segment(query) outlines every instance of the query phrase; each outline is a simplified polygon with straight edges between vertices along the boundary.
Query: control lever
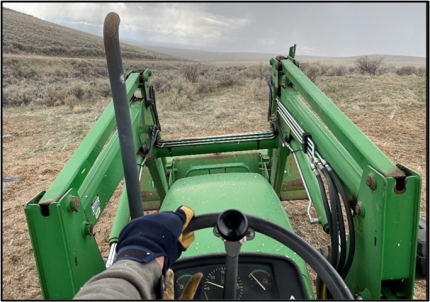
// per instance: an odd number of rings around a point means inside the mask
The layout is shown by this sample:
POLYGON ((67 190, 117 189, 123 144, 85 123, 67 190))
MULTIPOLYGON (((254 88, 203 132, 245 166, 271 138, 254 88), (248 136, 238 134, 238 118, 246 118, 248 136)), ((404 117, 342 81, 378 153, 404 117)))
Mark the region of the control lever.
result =
POLYGON ((241 246, 244 241, 244 238, 248 230, 248 221, 246 216, 238 210, 231 209, 223 212, 218 216, 216 229, 220 236, 224 239, 226 254, 226 279, 224 291, 224 299, 237 299, 237 294, 236 286, 238 275, 238 259, 241 246))

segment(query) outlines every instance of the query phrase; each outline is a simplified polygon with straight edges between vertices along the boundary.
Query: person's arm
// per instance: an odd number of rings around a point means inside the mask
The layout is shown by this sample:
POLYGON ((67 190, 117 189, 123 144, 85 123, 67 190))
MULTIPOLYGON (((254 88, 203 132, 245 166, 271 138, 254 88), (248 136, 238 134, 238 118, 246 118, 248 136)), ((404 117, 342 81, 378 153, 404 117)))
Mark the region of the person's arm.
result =
POLYGON ((194 211, 188 207, 182 206, 175 212, 162 212, 148 215, 134 219, 124 227, 119 236, 117 248, 117 258, 112 266, 107 270, 90 279, 80 290, 74 299, 96 299, 100 300, 113 299, 152 299, 162 297, 162 277, 170 267, 194 240, 194 233, 182 234, 194 215, 194 211))
POLYGON ((142 263, 132 260, 123 260, 115 263, 108 269, 90 279, 80 290, 74 299, 85 300, 94 300, 92 299, 103 300, 114 299, 118 300, 141 299, 154 299, 160 296, 160 285, 162 273, 161 267, 155 260, 149 263, 142 263))

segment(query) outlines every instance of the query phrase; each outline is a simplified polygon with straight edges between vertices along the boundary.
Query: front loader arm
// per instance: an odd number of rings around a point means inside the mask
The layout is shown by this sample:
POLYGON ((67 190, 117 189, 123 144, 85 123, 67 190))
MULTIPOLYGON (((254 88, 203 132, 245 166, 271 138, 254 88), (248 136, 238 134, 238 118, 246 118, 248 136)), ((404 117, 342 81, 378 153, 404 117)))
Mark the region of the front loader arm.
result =
MULTIPOLYGON (((346 278, 346 282, 353 294, 369 299, 392 298, 413 298, 421 185, 421 176, 414 171, 400 164, 394 165, 298 68, 298 63, 294 58, 294 52, 288 58, 280 57, 270 60, 274 82, 272 93, 276 99, 272 103, 271 114, 279 120, 280 126, 292 146, 302 147, 305 139, 299 128, 305 133, 309 133, 315 148, 315 158, 321 157, 328 163, 338 176, 346 192, 349 204, 354 211, 355 254, 350 271, 346 278), (298 127, 291 120, 296 121, 298 127)), ((317 188, 314 188, 313 176, 309 172, 304 178, 311 187, 310 193, 319 217, 325 216, 317 188)), ((316 164, 316 160, 308 157, 308 165, 316 164)), ((284 172, 271 170, 275 174, 284 172)))

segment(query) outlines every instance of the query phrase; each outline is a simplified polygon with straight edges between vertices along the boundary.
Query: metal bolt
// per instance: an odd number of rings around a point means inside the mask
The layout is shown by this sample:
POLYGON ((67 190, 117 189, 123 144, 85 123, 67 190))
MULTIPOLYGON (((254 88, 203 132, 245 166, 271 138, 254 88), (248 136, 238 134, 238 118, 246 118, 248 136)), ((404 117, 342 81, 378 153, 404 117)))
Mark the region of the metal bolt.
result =
POLYGON ((357 204, 355 208, 355 212, 358 213, 356 214, 360 216, 361 214, 361 210, 359 205, 357 204))
POLYGON ((255 233, 253 229, 249 228, 246 233, 246 236, 247 240, 251 240, 255 238, 255 233))
POLYGON ((213 230, 213 232, 216 237, 220 237, 219 231, 218 231, 217 227, 214 227, 213 230))
POLYGON ((69 201, 67 205, 68 210, 71 212, 73 211, 78 212, 79 207, 80 205, 80 201, 78 197, 74 196, 70 196, 69 201))
POLYGON ((376 179, 373 178, 371 174, 369 174, 366 178, 366 184, 371 190, 375 190, 376 188, 376 179))
POLYGON ((83 222, 82 227, 82 233, 84 237, 88 236, 89 235, 93 235, 93 225, 88 222, 83 222))
POLYGON ((364 218, 364 214, 365 214, 364 210, 364 206, 363 206, 362 202, 357 202, 359 203, 355 206, 355 210, 356 214, 363 218, 364 218))

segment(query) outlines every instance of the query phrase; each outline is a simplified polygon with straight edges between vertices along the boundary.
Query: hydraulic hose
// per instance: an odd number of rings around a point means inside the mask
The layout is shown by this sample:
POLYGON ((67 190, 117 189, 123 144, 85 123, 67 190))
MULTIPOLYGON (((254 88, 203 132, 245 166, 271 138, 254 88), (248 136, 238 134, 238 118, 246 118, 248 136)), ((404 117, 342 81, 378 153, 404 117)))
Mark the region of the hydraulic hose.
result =
MULTIPOLYGON (((339 189, 335 186, 334 182, 330 173, 328 173, 328 175, 333 186, 333 190, 336 204, 336 211, 339 230, 340 235, 341 247, 341 251, 338 264, 337 271, 340 273, 344 266, 346 257, 346 235, 344 222, 342 210, 340 202, 339 194, 339 189)), ((329 165, 324 166, 326 167, 327 173, 328 171, 329 165)))
MULTIPOLYGON (((334 234, 332 241, 332 258, 334 266, 338 272, 339 270, 339 258, 338 260, 339 252, 339 241, 338 239, 339 229, 341 229, 341 224, 343 227, 343 220, 340 224, 338 205, 337 204, 339 203, 337 191, 326 168, 321 164, 319 164, 318 167, 324 175, 326 179, 328 187, 331 207, 332 219, 333 234, 334 234)), ((344 250, 345 246, 341 247, 341 254, 345 252, 344 250)), ((343 232, 344 234, 344 227, 343 232)), ((342 243, 342 238, 341 241, 342 243)))
POLYGON ((272 82, 273 78, 271 74, 269 81, 268 79, 269 93, 269 100, 268 117, 267 117, 269 121, 269 119, 271 115, 272 105, 273 94, 272 89, 272 82))
MULTIPOLYGON (((317 179, 319 185, 322 198, 327 218, 327 220, 329 228, 329 232, 332 246, 333 246, 334 237, 338 238, 337 237, 337 234, 334 234, 332 224, 332 218, 333 218, 329 207, 327 198, 324 185, 321 176, 317 170, 316 167, 313 171, 317 179)), ((333 259, 334 258, 330 259, 332 265, 335 267, 335 262, 334 264, 333 259)))
POLYGON ((333 187, 334 196, 336 204, 336 214, 339 230, 340 235, 339 235, 341 243, 341 249, 337 270, 339 273, 343 270, 345 262, 346 256, 346 235, 342 209, 340 202, 339 193, 339 188, 334 184, 334 180, 331 178, 333 177, 331 173, 329 173, 329 169, 332 170, 330 166, 328 164, 324 164, 324 169, 326 170, 325 175, 329 177, 333 187))
POLYGON ((340 193, 345 209, 349 231, 349 243, 350 241, 349 248, 348 257, 345 265, 341 271, 340 274, 343 279, 347 276, 353 260, 355 251, 355 232, 352 215, 348 200, 344 189, 338 177, 334 171, 329 166, 327 169, 334 181, 340 193))

